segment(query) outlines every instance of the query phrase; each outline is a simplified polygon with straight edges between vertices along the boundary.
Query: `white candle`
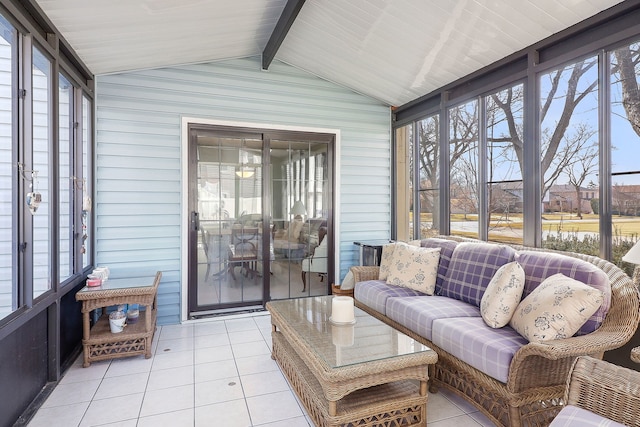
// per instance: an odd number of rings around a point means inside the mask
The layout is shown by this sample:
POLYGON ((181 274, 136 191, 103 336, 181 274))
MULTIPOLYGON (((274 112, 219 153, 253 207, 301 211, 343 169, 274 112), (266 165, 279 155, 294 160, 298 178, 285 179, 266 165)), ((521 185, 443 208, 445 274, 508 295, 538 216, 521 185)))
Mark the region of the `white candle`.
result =
POLYGON ((334 296, 332 300, 332 308, 331 321, 338 323, 349 323, 355 321, 354 302, 353 297, 341 296, 334 296))

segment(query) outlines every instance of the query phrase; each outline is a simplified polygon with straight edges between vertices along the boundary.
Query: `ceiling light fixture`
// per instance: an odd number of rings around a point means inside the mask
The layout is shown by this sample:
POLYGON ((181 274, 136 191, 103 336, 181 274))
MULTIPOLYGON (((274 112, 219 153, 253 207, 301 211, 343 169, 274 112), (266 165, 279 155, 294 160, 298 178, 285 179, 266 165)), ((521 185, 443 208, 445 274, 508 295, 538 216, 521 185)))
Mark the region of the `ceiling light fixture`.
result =
POLYGON ((235 173, 236 173, 237 176, 241 178, 249 178, 253 176, 255 172, 253 169, 249 168, 238 168, 235 173))

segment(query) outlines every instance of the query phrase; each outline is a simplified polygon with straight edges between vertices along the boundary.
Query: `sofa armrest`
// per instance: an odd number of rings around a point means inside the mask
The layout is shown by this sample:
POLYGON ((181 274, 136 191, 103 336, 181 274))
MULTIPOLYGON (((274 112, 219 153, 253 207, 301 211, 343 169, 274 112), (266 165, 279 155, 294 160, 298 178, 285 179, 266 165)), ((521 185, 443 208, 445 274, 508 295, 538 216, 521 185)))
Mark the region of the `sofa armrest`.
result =
POLYGON ((539 342, 532 342, 519 349, 512 359, 508 381, 508 388, 513 391, 520 392, 532 387, 547 386, 559 386, 563 384, 562 379, 566 378, 573 363, 577 357, 586 355, 601 359, 605 351, 617 348, 625 344, 637 326, 637 319, 632 318, 627 322, 620 320, 613 322, 609 319, 597 330, 589 334, 562 339, 539 342))
POLYGON ((587 335, 578 336, 562 339, 530 343, 520 349, 518 356, 530 356, 534 355, 553 360, 557 360, 566 357, 574 357, 584 355, 601 355, 606 351, 617 348, 625 344, 625 340, 621 339, 620 334, 613 332, 597 331, 587 335))
POLYGON ((630 278, 620 269, 608 261, 582 254, 568 254, 589 261, 603 270, 609 277, 611 284, 612 299, 610 308, 601 326, 590 334, 539 343, 529 343, 518 350, 514 356, 511 363, 507 387, 511 392, 522 392, 533 387, 561 387, 576 357, 586 355, 602 359, 604 352, 624 346, 633 336, 640 322, 640 294, 630 278))
POLYGON ((350 270, 354 277, 354 282, 356 283, 364 281, 373 280, 377 280, 379 276, 379 266, 354 266, 350 268, 350 270))

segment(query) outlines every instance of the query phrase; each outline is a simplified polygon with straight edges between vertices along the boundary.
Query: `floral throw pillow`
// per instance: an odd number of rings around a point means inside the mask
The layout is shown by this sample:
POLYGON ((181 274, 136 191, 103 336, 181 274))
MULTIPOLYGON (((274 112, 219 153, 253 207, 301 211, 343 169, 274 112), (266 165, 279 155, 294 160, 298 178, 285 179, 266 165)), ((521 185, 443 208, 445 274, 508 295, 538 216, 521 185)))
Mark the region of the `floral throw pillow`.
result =
POLYGON ((430 295, 434 295, 440 252, 440 248, 429 249, 407 245, 397 245, 394 251, 387 279, 388 284, 405 287, 430 295))
POLYGON ((398 242, 386 244, 383 247, 381 255, 380 262, 379 274, 378 279, 386 281, 387 279, 393 256, 395 249, 397 245, 402 245, 405 243, 398 242))
POLYGON ((482 297, 480 307, 481 315, 486 324, 493 328, 501 328, 508 324, 522 297, 524 286, 525 273, 523 269, 516 261, 505 264, 498 269, 489 283, 482 297))
POLYGON ((530 341, 544 341, 572 337, 599 307, 603 301, 603 292, 590 286, 561 274, 555 274, 546 279, 526 297, 519 304, 509 324, 519 333, 530 341))

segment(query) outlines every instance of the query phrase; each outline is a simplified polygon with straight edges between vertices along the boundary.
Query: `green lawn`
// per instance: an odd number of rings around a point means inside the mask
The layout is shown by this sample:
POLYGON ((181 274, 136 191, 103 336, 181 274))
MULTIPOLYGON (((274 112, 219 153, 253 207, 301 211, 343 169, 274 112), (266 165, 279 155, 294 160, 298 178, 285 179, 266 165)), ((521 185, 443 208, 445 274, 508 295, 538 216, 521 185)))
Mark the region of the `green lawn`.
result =
MULTIPOLYGON (((575 214, 563 213, 546 213, 542 215, 542 225, 543 231, 558 232, 584 232, 599 233, 599 215, 593 214, 584 214, 582 219, 578 218, 575 214)), ((640 217, 626 216, 615 216, 613 219, 613 232, 614 236, 640 236, 640 217)), ((508 219, 500 215, 491 215, 491 226, 494 230, 502 227, 514 229, 523 229, 522 214, 510 214, 508 219)), ((478 217, 476 214, 452 214, 449 219, 453 222, 477 221, 478 217)), ((432 215, 428 213, 421 213, 421 222, 432 222, 432 215)))

